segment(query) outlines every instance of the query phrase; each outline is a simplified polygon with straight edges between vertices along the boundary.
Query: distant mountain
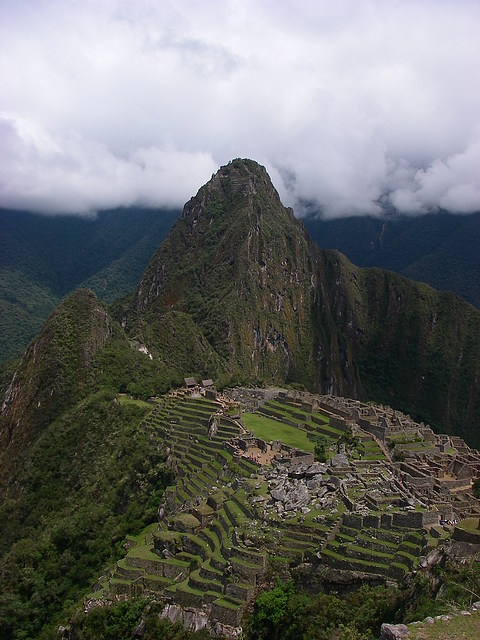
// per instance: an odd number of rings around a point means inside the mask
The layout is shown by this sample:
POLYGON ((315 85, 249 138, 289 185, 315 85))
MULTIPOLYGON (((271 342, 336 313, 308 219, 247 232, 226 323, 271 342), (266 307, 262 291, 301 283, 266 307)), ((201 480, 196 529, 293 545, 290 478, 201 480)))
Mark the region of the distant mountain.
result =
MULTIPOLYGON (((180 211, 136 208, 100 212, 95 218, 80 218, 69 216, 52 217, 0 209, 0 362, 20 354, 64 295, 80 287, 90 288, 102 299, 108 303, 134 290, 151 256, 164 239, 180 211)), ((306 228, 319 247, 339 250, 358 266, 385 268, 426 283, 442 291, 453 291, 480 309, 480 254, 477 248, 480 243, 480 213, 466 216, 439 213, 417 217, 390 217, 386 219, 367 217, 353 217, 325 221, 310 215, 302 220, 306 228)))
POLYGON ((102 212, 93 218, 81 218, 69 216, 49 216, 0 209, 0 362, 23 351, 29 341, 40 329, 49 314, 65 295, 79 287, 88 287, 107 303, 134 290, 152 254, 166 235, 179 211, 130 208, 102 212))
POLYGON ((480 313, 453 293, 442 293, 387 271, 358 269, 337 251, 319 250, 291 210, 284 208, 264 168, 250 160, 237 160, 224 167, 185 206, 182 214, 149 264, 130 305, 117 310, 118 318, 130 333, 167 366, 227 381, 240 379, 301 384, 313 390, 385 402, 445 430, 457 430, 472 444, 480 441, 477 424, 480 413, 480 313))
POLYGON ((336 249, 342 252, 357 266, 378 267, 391 270, 415 280, 424 282, 441 291, 453 291, 475 306, 480 309, 480 220, 480 212, 463 216, 442 212, 418 217, 391 217, 384 219, 368 217, 354 217, 331 220, 321 220, 311 215, 303 219, 306 228, 319 247, 336 249))

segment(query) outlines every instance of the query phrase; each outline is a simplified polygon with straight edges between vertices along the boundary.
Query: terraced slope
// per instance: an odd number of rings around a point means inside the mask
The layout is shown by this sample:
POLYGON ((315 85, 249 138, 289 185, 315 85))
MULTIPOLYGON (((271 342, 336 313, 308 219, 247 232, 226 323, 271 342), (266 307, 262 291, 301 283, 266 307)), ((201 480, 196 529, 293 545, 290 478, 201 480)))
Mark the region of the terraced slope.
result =
MULTIPOLYGON (((330 466, 314 464, 288 466, 278 461, 263 467, 243 457, 230 453, 232 440, 241 432, 240 423, 227 415, 222 404, 176 392, 161 399, 143 423, 143 428, 149 432, 152 446, 164 448, 177 483, 167 488, 159 512, 159 521, 134 538, 128 538, 129 552, 99 584, 98 594, 135 596, 149 594, 180 607, 206 611, 209 619, 233 627, 240 627, 245 608, 265 584, 269 568, 282 574, 300 565, 310 573, 336 571, 337 575, 369 577, 373 580, 399 579, 418 563, 419 556, 433 540, 426 530, 418 531, 395 524, 391 506, 386 503, 384 513, 357 514, 353 505, 389 479, 387 464, 380 449, 375 454, 380 460, 359 460, 358 448, 376 443, 368 435, 349 458, 349 467, 335 465, 335 451, 330 466)), ((326 433, 333 449, 344 431, 331 425, 327 416, 315 411, 305 412, 300 405, 282 396, 261 406, 260 411, 284 433, 286 427, 312 438, 326 433)), ((392 491, 387 500, 391 502, 395 495, 392 491)))

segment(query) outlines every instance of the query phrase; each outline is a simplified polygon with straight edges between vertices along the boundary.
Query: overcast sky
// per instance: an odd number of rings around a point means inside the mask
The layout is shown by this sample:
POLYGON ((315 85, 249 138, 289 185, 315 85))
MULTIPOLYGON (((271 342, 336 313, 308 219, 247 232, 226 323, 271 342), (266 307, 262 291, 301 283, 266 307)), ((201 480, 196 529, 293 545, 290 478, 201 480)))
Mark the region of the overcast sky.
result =
POLYGON ((284 202, 302 213, 301 200, 314 201, 326 217, 381 212, 380 202, 412 215, 439 208, 466 214, 480 209, 480 1, 471 0, 0 0, 0 206, 49 212, 87 213, 97 209, 127 205, 182 206, 221 165, 236 157, 251 157, 266 166, 284 202))

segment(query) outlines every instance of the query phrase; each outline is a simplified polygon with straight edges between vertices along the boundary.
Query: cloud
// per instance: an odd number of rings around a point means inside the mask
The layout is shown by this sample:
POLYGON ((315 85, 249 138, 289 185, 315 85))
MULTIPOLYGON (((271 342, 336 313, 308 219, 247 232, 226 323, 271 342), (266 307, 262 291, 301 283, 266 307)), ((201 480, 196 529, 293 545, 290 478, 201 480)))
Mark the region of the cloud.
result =
POLYGON ((3 141, 0 157, 5 168, 0 184, 0 199, 3 206, 47 213, 84 214, 100 209, 138 204, 149 206, 160 205, 170 207, 178 206, 185 199, 185 193, 193 193, 218 167, 208 153, 178 150, 174 148, 142 147, 136 149, 125 158, 115 157, 105 144, 82 138, 75 132, 66 137, 54 139, 46 132, 25 122, 0 117, 0 136, 3 141))
POLYGON ((439 207, 443 209, 457 213, 469 213, 480 210, 480 139, 475 139, 464 152, 455 154, 444 160, 437 158, 425 169, 420 169, 406 181, 406 185, 396 189, 390 194, 391 203, 402 212, 411 213, 425 212, 439 207))
POLYGON ((480 209, 479 159, 480 89, 476 80, 480 63, 480 41, 477 35, 480 6, 475 0, 434 0, 393 2, 341 0, 337 3, 260 0, 133 2, 125 0, 36 0, 2 4, 3 33, 1 46, 0 205, 54 212, 84 213, 99 208, 132 204, 181 206, 219 166, 236 157, 252 157, 268 167, 284 201, 300 211, 299 202, 311 201, 328 217, 362 213, 381 214, 385 203, 411 215, 441 208, 464 214, 480 209))

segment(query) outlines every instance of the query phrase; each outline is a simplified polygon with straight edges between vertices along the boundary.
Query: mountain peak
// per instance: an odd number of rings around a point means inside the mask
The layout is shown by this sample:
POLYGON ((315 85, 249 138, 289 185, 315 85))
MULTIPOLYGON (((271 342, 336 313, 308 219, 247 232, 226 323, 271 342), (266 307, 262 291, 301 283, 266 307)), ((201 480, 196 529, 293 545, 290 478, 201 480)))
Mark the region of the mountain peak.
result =
MULTIPOLYGON (((235 217, 242 213, 250 213, 255 209, 262 209, 269 204, 285 212, 278 193, 273 185, 269 175, 264 167, 255 161, 248 159, 235 159, 220 168, 205 185, 200 188, 197 194, 186 203, 181 217, 185 219, 196 218, 203 213, 218 213, 220 209, 230 218, 232 213, 235 217)), ((293 212, 289 215, 293 218, 293 212)))
POLYGON ((2 408, 2 416, 6 425, 0 433, 0 446, 8 444, 11 436, 16 440, 31 437, 33 427, 37 429, 50 421, 71 402, 79 396, 80 389, 86 384, 89 368, 95 356, 111 337, 112 331, 112 322, 105 305, 98 300, 93 292, 81 288, 65 298, 49 317, 42 330, 27 348, 8 388, 2 408))

